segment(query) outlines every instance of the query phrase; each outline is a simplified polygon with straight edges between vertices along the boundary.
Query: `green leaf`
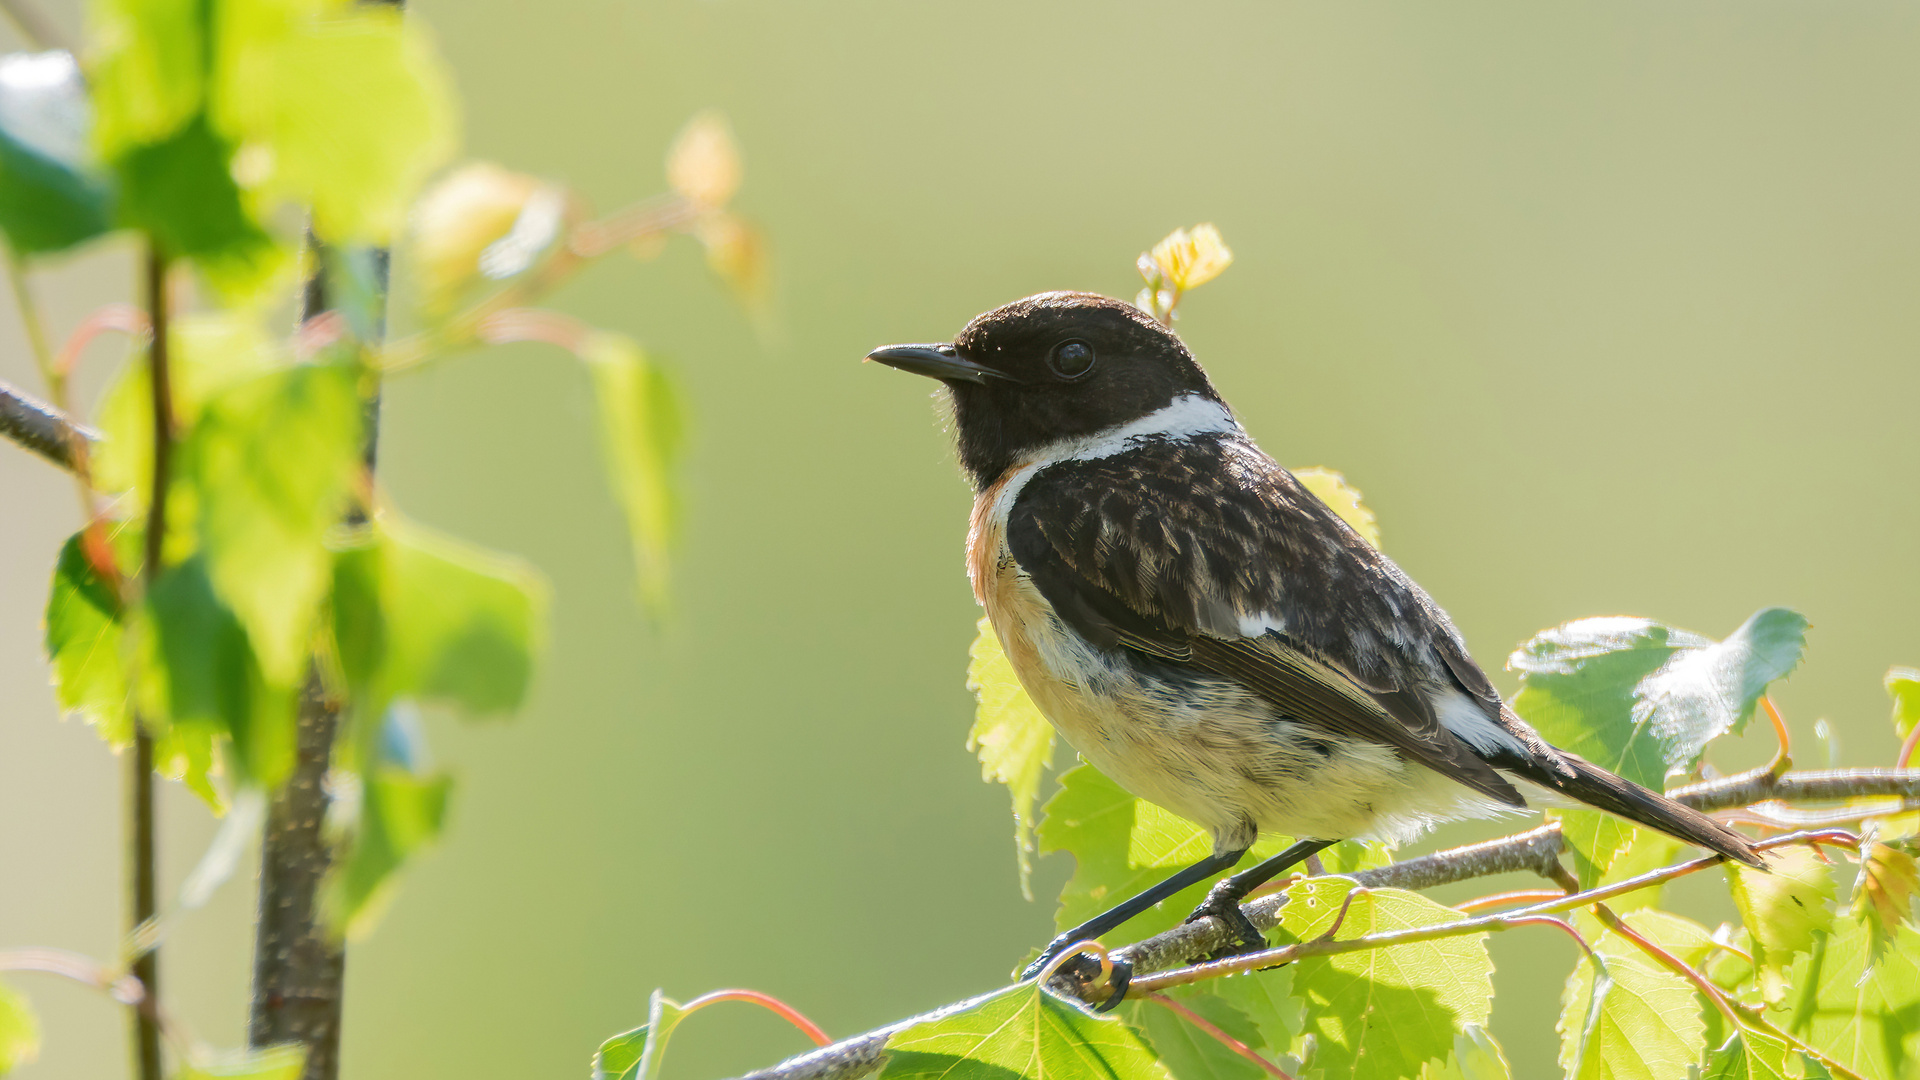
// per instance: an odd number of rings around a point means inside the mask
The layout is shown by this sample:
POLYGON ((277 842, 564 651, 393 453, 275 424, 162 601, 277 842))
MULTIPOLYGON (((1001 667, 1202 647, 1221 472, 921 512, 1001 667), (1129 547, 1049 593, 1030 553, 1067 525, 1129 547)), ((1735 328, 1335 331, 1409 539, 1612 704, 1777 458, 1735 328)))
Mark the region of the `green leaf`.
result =
POLYGON ((1557 1027, 1562 1036, 1559 1060, 1568 1080, 1666 1080, 1684 1076, 1705 1050, 1705 1027, 1696 990, 1683 979, 1657 966, 1630 942, 1609 931, 1592 946, 1600 959, 1581 961, 1568 979, 1563 997, 1563 1011, 1557 1027))
POLYGON ((1896 1080, 1920 1054, 1920 936, 1904 925, 1894 930, 1892 948, 1875 950, 1875 931, 1857 919, 1836 919, 1831 933, 1817 935, 1812 951, 1795 959, 1786 980, 1792 991, 1775 1021, 1790 1034, 1868 1080, 1896 1080))
POLYGON ((80 712, 112 746, 121 746, 131 740, 133 733, 122 644, 121 608, 115 588, 101 577, 83 552, 84 531, 69 538, 57 560, 45 615, 45 647, 52 665, 56 701, 63 710, 80 712))
POLYGON ((421 775, 395 764, 380 764, 364 779, 358 827, 333 897, 333 921, 354 939, 365 937, 390 901, 397 873, 415 856, 438 839, 443 829, 452 778, 440 773, 421 775))
POLYGON ((638 584, 643 601, 658 611, 666 601, 668 556, 679 513, 672 472, 682 441, 682 415, 676 392, 664 373, 628 337, 599 331, 591 335, 579 351, 591 374, 598 404, 602 450, 613 491, 626 516, 633 548, 638 584))
POLYGON ((62 50, 35 54, 15 53, 0 58, 0 226, 14 252, 23 255, 60 251, 101 234, 112 226, 112 193, 107 178, 97 169, 90 151, 90 108, 84 83, 71 54, 62 50))
POLYGON ((1337 514, 1373 547, 1380 548, 1380 533, 1375 515, 1365 506, 1360 492, 1349 484, 1340 472, 1320 467, 1292 470, 1296 479, 1337 514))
POLYGON ((604 1041, 593 1055, 590 1080, 635 1080, 640 1059, 650 1032, 648 1024, 613 1036, 604 1041))
POLYGON ((281 265, 284 255, 255 218, 232 174, 233 145, 213 130, 203 114, 160 141, 133 146, 111 160, 119 190, 120 222, 144 231, 169 255, 192 259, 206 278, 224 293, 238 296, 256 287, 281 265))
POLYGON ((1787 1080, 1787 1044, 1759 1032, 1742 1031, 1736 1033, 1724 1044, 1710 1054, 1700 1080, 1787 1080))
POLYGON ((299 3, 229 4, 222 13, 219 49, 221 60, 213 114, 221 131, 262 165, 252 182, 263 191, 311 206, 315 231, 333 242, 387 243, 400 224, 413 195, 430 173, 446 161, 456 144, 456 113, 450 79, 415 19, 404 19, 397 8, 299 3))
POLYGON ((1906 738, 1920 721, 1920 669, 1897 666, 1889 669, 1885 677, 1884 684, 1889 695, 1893 700, 1893 722, 1897 738, 1906 738))
POLYGON ((971 649, 966 686, 977 698, 976 719, 968 737, 968 749, 978 754, 984 780, 1005 784, 1011 798, 1019 879, 1023 897, 1033 899, 1030 884, 1034 809, 1042 774, 1050 765, 1055 745, 1055 731, 1029 698, 1007 660, 989 620, 981 617, 971 649))
POLYGON ((0 983, 0 1075, 4 1075, 17 1067, 32 1062, 37 1056, 40 1043, 39 1022, 26 998, 4 983, 0 983))
MULTIPOLYGON (((1159 1002, 1141 1000, 1132 1004, 1132 1020, 1143 1031, 1160 1061, 1176 1080, 1259 1080, 1266 1075, 1262 1069, 1159 1002)), ((1255 1050, 1265 1045, 1253 1020, 1226 1000, 1208 993, 1177 995, 1178 1001, 1230 1036, 1255 1050)))
POLYGON ((453 706, 476 718, 517 711, 525 697, 545 631, 546 586, 536 571, 524 562, 495 554, 389 517, 380 525, 385 548, 384 589, 388 651, 383 678, 388 694, 453 706))
POLYGON ((1211 981, 1208 990, 1252 1020, 1260 1041, 1249 1045, 1263 1045, 1279 1053, 1286 1052, 1303 1032, 1305 1003, 1294 993, 1294 966, 1279 968, 1211 981))
POLYGON ((1511 1069, 1502 1049, 1489 1031, 1480 1025, 1469 1023, 1455 1036, 1453 1053, 1438 1069, 1430 1062, 1423 1070, 1420 1080, 1511 1080, 1511 1069))
POLYGON ((304 1066, 305 1049, 297 1044, 283 1044, 262 1049, 190 1059, 183 1062, 177 1074, 178 1080, 299 1080, 304 1066))
MULTIPOLYGON (((1296 964, 1295 991, 1308 1002, 1308 1030, 1318 1039, 1313 1064, 1330 1077, 1364 1073, 1385 1077, 1415 1077, 1427 1061, 1444 1059, 1453 1048, 1455 1033, 1468 1023, 1486 1024, 1492 1007, 1492 965, 1482 933, 1307 959, 1296 964)), ((1324 934, 1340 919, 1334 939, 1344 941, 1372 934, 1460 920, 1459 913, 1409 891, 1391 889, 1359 891, 1349 879, 1311 878, 1290 887, 1280 927, 1292 940, 1311 940, 1324 934)))
MULTIPOLYGON (((1207 855, 1212 850, 1210 833, 1156 805, 1133 797, 1091 766, 1084 763, 1061 775, 1059 791, 1047 802, 1037 834, 1042 853, 1065 851, 1074 854, 1077 867, 1061 893, 1055 919, 1057 929, 1068 929, 1207 855)), ((1203 898, 1209 884, 1202 882, 1147 910, 1104 938, 1110 944, 1140 940, 1179 924, 1203 898)), ((1252 848, 1247 863, 1273 855, 1290 843, 1287 837, 1265 837, 1252 848)))
MULTIPOLYGON (((251 312, 209 312, 183 315, 174 320, 170 337, 170 387, 176 425, 185 432, 196 424, 207 401, 232 386, 290 362, 251 312)), ((125 510, 135 514, 145 509, 151 477, 152 438, 149 369, 144 348, 131 353, 104 394, 96 415, 96 425, 106 436, 92 455, 93 480, 102 491, 123 494, 125 510)))
POLYGON ((356 364, 296 365, 231 386, 208 403, 182 450, 182 464, 199 496, 199 527, 208 570, 217 593, 244 626, 265 678, 277 685, 291 687, 304 676, 311 636, 329 581, 332 560, 324 539, 340 519, 360 460, 362 409, 359 387, 362 372, 356 364))
POLYGON ((1769 1002, 1778 1002, 1786 990, 1783 974, 1795 957, 1812 950, 1817 937, 1831 927, 1836 887, 1830 867, 1811 846, 1796 846, 1778 849, 1770 855, 1768 873, 1731 863, 1726 865, 1729 890, 1745 926, 1753 939, 1753 953, 1763 994, 1769 1002))
POLYGON ((1636 829, 1632 824, 1600 811, 1571 808, 1548 810, 1547 819, 1561 822, 1563 836, 1573 860, 1575 874, 1582 889, 1590 889, 1611 875, 1609 870, 1635 839, 1636 829))
MULTIPOLYGON (((1743 728, 1768 684, 1792 671, 1803 646, 1806 620, 1788 609, 1770 608, 1757 613, 1722 643, 1644 619, 1612 617, 1577 620, 1537 635, 1509 657, 1509 666, 1522 673, 1522 689, 1513 701, 1514 709, 1550 741, 1636 783, 1659 791, 1668 772, 1693 768, 1712 737, 1743 728)), ((1599 879, 1624 848, 1630 830, 1589 811, 1567 811, 1567 831, 1583 886, 1599 879)))
MULTIPOLYGON (((640 1036, 638 1054, 617 1075, 623 1080, 651 1080, 658 1077, 667 1043, 678 1024, 690 1014, 681 1004, 665 997, 661 990, 655 989, 650 998, 648 1024, 615 1039, 628 1040, 628 1044, 615 1048, 615 1061, 628 1059, 632 1037, 640 1036)), ((597 1055, 595 1077, 601 1075, 597 1055)))
POLYGON ((266 678, 241 621, 217 596, 204 553, 167 568, 149 590, 146 604, 157 645, 157 658, 163 665, 167 715, 174 726, 228 734, 233 742, 236 764, 245 778, 270 789, 288 774, 293 764, 296 687, 266 678))
POLYGON ((964 1011, 894 1033, 887 1041, 887 1061, 880 1075, 883 1080, 927 1077, 943 1080, 1126 1080, 1166 1080, 1169 1074, 1135 1032, 1118 1019, 1097 1016, 1028 982, 1009 988, 964 1011))
POLYGON ((86 5, 87 74, 96 111, 95 141, 104 156, 111 159, 138 145, 157 142, 177 132, 200 112, 205 93, 207 10, 200 0, 94 0, 86 5))

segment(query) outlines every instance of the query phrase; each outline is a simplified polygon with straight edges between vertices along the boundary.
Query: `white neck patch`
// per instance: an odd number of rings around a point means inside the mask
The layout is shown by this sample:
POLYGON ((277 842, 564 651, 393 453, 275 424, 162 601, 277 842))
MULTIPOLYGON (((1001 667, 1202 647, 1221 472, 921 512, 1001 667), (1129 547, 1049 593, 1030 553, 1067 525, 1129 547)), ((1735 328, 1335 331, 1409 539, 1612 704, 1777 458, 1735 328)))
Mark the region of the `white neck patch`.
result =
POLYGON ((1225 405, 1192 392, 1178 397, 1168 405, 1134 421, 1086 436, 1061 440, 1042 446, 1026 456, 1001 488, 992 510, 992 519, 1002 523, 1027 481, 1043 468, 1066 461, 1089 461, 1117 455, 1135 448, 1137 440, 1158 436, 1183 441, 1206 435, 1245 433, 1225 405))
POLYGON ((1199 394, 1188 393, 1180 396, 1166 406, 1134 421, 1086 436, 1062 440, 1040 447, 1026 458, 1026 464, 1045 465, 1066 461, 1088 461, 1116 455, 1134 448, 1135 440, 1151 437, 1163 437, 1179 440, 1214 434, 1244 434, 1243 430, 1224 405, 1199 394))

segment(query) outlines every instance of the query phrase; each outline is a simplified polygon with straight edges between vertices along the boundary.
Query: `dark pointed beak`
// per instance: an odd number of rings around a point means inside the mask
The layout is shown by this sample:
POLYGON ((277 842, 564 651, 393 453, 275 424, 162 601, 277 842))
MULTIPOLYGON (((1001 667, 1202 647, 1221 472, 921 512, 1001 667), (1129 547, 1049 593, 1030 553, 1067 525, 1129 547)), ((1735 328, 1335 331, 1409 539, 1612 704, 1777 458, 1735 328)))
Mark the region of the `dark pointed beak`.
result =
POLYGON ((1003 373, 960 357, 954 347, 948 344, 925 345, 893 345, 874 350, 865 359, 909 372, 947 381, 954 380, 984 384, 988 377, 1007 378, 1003 373))

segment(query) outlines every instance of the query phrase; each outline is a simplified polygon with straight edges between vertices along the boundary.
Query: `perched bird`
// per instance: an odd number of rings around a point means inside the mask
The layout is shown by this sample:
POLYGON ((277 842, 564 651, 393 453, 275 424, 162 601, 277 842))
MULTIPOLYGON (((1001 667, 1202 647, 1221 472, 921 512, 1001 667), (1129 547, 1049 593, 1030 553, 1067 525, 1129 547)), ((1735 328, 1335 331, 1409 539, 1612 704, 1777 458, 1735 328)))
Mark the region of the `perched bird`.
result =
MULTIPOLYGON (((1549 745, 1505 704, 1444 611, 1416 584, 1253 442, 1180 338, 1135 306, 1095 294, 1052 291, 979 315, 949 344, 884 346, 867 359, 942 381, 950 396, 959 459, 976 492, 967 545, 968 575, 1015 672, 1040 711, 1082 756, 1126 789, 1211 831, 1212 855, 1054 940, 1024 975, 1031 977, 1072 943, 1099 936, 1176 892, 1234 867, 1262 832, 1300 838, 1282 854, 1218 883, 1190 917, 1219 917, 1244 951, 1266 947, 1238 905, 1253 888, 1343 838, 1411 838, 1435 822, 1525 810, 1522 788, 1596 807, 1749 865, 1763 865, 1748 840, 1704 815, 1549 745)), ((1119 971, 1109 1005, 1124 995, 1126 972, 1119 971)))

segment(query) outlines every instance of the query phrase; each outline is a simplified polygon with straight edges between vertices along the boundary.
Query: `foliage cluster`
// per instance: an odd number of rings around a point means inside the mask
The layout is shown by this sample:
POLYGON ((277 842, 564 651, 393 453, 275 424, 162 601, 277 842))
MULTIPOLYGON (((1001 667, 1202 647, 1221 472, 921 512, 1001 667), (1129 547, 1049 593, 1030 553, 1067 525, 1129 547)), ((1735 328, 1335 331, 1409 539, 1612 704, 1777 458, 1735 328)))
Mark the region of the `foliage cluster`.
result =
MULTIPOLYGON (((0 954, 0 968, 51 971, 93 981, 166 1030, 181 1075, 299 1076, 298 1047, 221 1059, 168 1018, 150 988, 126 976, 233 865, 245 832, 294 770, 300 722, 311 709, 340 717, 326 773, 328 872, 320 905, 333 933, 366 933, 405 863, 440 836, 452 785, 425 745, 422 712, 481 718, 510 714, 524 702, 544 634, 547 589, 534 567, 408 521, 373 478, 381 382, 484 345, 532 340, 563 346, 582 361, 596 395, 608 483, 630 526, 639 596, 664 611, 667 558, 679 511, 672 476, 684 426, 670 373, 627 335, 526 306, 611 252, 650 258, 675 233, 695 237, 720 275, 750 303, 760 294, 758 235, 728 208, 742 174, 732 135, 718 114, 695 117, 667 156, 666 193, 603 217, 564 184, 478 161, 447 169, 460 140, 453 84, 424 27, 393 4, 306 0, 92 0, 83 48, 0 56, 0 222, 16 296, 54 406, 69 417, 72 370, 101 331, 120 330, 137 340, 85 429, 72 427, 63 460, 77 475, 83 524, 56 556, 45 617, 45 644, 59 707, 84 717, 115 751, 134 747, 230 822, 171 911, 137 913, 122 955, 102 964, 30 949, 0 954), (32 298, 31 273, 47 259, 98 244, 134 246, 148 272, 143 306, 117 305, 93 314, 56 352, 32 298), (387 341, 390 256, 398 255, 409 334, 387 341)), ((35 1054, 36 1024, 23 996, 0 984, 0 1074, 35 1054)))

